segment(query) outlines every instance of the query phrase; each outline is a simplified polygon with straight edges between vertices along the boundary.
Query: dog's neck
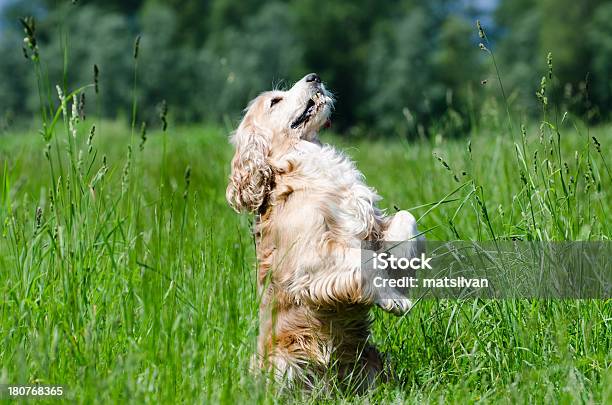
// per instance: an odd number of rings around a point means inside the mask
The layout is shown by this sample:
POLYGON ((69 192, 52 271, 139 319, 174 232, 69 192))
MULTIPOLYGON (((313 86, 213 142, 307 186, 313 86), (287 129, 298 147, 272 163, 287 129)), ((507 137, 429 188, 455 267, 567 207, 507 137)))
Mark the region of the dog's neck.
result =
POLYGON ((318 132, 313 130, 305 134, 300 137, 300 140, 318 144, 320 145, 319 135, 318 132))
POLYGON ((318 132, 312 132, 308 139, 289 137, 291 136, 281 137, 275 137, 278 141, 271 149, 272 153, 268 156, 268 162, 274 169, 273 171, 275 174, 266 188, 265 198, 257 211, 257 221, 259 222, 261 216, 265 215, 270 207, 269 201, 270 195, 275 188, 275 182, 274 177, 278 174, 282 174, 289 170, 289 161, 292 156, 313 153, 317 153, 322 145, 318 137, 318 132))
POLYGON ((272 139, 272 144, 269 149, 270 151, 267 159, 271 162, 280 162, 284 160, 289 156, 295 153, 304 153, 313 151, 322 145, 321 141, 319 140, 318 133, 314 132, 307 137, 297 137, 293 134, 289 133, 278 136, 274 136, 272 139))

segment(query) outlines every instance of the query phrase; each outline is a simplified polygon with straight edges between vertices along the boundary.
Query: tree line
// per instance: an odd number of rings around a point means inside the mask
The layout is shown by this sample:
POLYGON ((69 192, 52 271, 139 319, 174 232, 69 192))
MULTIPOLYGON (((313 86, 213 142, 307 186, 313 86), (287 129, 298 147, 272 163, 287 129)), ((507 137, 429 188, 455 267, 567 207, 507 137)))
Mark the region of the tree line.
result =
MULTIPOLYGON (((92 0, 88 1, 18 0, 3 9, 0 27, 0 126, 32 117, 40 103, 34 74, 22 52, 23 34, 18 18, 27 15, 34 16, 41 62, 50 83, 59 83, 70 88, 93 82, 93 65, 97 65, 100 91, 94 112, 113 119, 129 114, 134 86, 134 66, 137 62, 136 89, 139 102, 139 121, 154 120, 157 106, 164 100, 174 121, 234 121, 248 101, 259 92, 274 87, 287 87, 307 72, 317 71, 338 99, 334 120, 336 130, 379 135, 426 136, 431 133, 458 134, 482 124, 504 120, 506 104, 512 113, 526 119, 540 113, 540 101, 536 94, 552 65, 553 76, 546 81, 548 102, 591 123, 609 119, 612 101, 612 3, 601 0, 497 0, 491 0, 492 10, 479 8, 480 3, 467 0, 363 0, 323 2, 316 0, 262 2, 258 0, 92 0), (138 60, 134 60, 133 49, 136 36, 140 36, 138 60), (483 33, 476 26, 476 19, 482 19, 483 33), (505 91, 501 94, 499 77, 505 91)), ((96 98, 90 88, 87 95, 89 100, 96 98)))

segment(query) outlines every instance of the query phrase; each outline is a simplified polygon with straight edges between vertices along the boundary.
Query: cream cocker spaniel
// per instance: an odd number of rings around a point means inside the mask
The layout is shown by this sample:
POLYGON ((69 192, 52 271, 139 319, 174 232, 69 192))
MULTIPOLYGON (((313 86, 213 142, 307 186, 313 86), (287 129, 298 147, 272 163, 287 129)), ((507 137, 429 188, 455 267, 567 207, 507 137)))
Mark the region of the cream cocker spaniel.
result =
POLYGON ((375 305, 398 315, 410 310, 410 302, 405 299, 380 298, 374 286, 365 284, 361 275, 361 242, 367 240, 399 241, 413 239, 417 234, 416 220, 407 211, 400 211, 390 218, 375 205, 380 199, 375 190, 364 184, 364 177, 349 158, 331 146, 321 144, 318 138, 319 129, 328 124, 334 101, 316 73, 306 75, 287 91, 274 90, 262 93, 249 104, 243 119, 231 140, 235 148, 226 195, 228 201, 235 210, 257 213, 255 233, 258 264, 258 286, 261 297, 259 338, 256 362, 261 369, 273 371, 278 378, 310 384, 319 376, 328 375, 330 369, 342 379, 350 378, 361 386, 368 386, 383 374, 383 362, 378 352, 370 342, 370 308, 375 305))

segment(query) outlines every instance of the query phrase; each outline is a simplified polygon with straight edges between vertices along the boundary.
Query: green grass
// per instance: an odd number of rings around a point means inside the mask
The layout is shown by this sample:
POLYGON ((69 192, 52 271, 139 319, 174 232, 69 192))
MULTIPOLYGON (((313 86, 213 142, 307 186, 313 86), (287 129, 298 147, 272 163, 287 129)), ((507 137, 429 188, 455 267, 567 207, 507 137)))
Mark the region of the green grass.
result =
MULTIPOLYGON (((599 300, 420 301, 407 316, 398 319, 374 309, 374 338, 396 371, 397 379, 360 397, 340 392, 278 392, 278 388, 247 371, 258 328, 254 249, 249 230, 250 217, 236 215, 225 203, 224 194, 231 155, 226 132, 215 127, 191 126, 150 133, 142 151, 139 138, 121 125, 102 121, 88 150, 89 123, 81 124, 76 137, 57 128, 48 148, 40 135, 16 134, 0 138, 0 384, 63 384, 68 398, 84 403, 193 403, 212 402, 235 403, 302 401, 349 402, 404 402, 609 403, 612 398, 612 302, 599 300)), ((430 240, 470 239, 603 240, 610 239, 610 160, 604 153, 611 140, 611 127, 577 130, 573 128, 545 129, 541 140, 537 126, 526 131, 525 148, 519 132, 514 141, 502 131, 482 131, 469 139, 408 142, 391 139, 372 141, 323 136, 353 157, 371 185, 384 197, 383 206, 393 213, 395 207, 412 210, 430 240), (591 136, 603 146, 599 154, 591 136)))
MULTIPOLYGON (((71 114, 57 109, 35 47, 29 47, 41 95, 42 136, 29 132, 0 137, 0 384, 59 384, 66 387, 66 398, 80 403, 155 403, 394 402, 610 403, 612 399, 611 300, 421 300, 408 315, 398 319, 375 309, 373 337, 395 370, 396 379, 361 396, 341 391, 285 392, 248 371, 258 329, 254 251, 249 216, 234 214, 224 197, 231 153, 226 131, 216 127, 192 126, 153 132, 142 146, 136 129, 138 91, 136 49, 131 127, 97 120, 93 139, 89 132, 93 122, 80 123, 71 132, 71 114)), ((382 205, 392 213, 396 207, 412 211, 430 240, 609 240, 612 203, 609 149, 612 127, 585 128, 566 117, 558 118, 540 89, 544 124, 524 129, 482 129, 468 138, 449 140, 434 135, 431 140, 408 142, 392 137, 373 141, 324 136, 355 159, 370 183, 385 197, 382 205)), ((26 33, 32 45, 34 33, 26 33)))

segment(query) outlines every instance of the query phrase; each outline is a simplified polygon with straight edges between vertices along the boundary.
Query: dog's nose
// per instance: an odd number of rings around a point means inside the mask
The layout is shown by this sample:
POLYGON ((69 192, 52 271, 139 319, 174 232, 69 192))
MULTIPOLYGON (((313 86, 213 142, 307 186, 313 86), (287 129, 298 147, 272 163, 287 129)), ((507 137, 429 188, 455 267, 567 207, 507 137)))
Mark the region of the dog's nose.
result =
POLYGON ((315 73, 309 73, 305 78, 306 82, 312 82, 321 83, 321 79, 319 75, 315 73))

